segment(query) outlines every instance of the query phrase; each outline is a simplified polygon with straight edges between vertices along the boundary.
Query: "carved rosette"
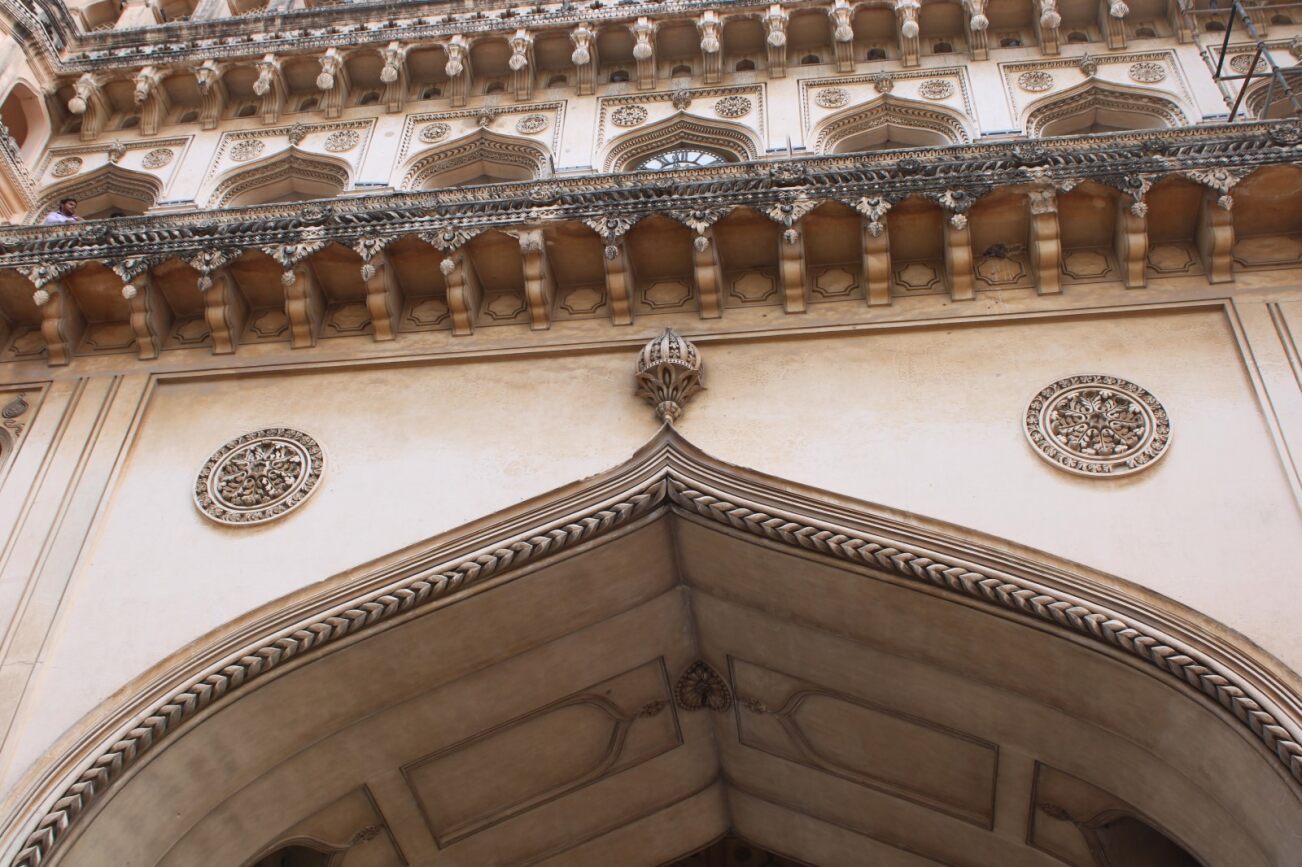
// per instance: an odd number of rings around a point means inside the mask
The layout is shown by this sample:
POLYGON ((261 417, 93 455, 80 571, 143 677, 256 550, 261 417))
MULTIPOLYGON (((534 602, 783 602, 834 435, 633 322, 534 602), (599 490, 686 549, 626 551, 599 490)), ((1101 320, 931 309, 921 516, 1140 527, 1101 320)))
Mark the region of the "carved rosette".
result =
POLYGON ((200 471, 195 483, 194 498, 197 507, 205 516, 219 523, 238 526, 263 523, 280 517, 302 504, 316 488, 324 468, 324 455, 318 443, 305 433, 287 428, 269 428, 248 433, 228 442, 211 455, 200 471))
POLYGON ((1062 379, 1040 390, 1031 401, 1025 414, 1024 429, 1029 442, 1041 457, 1065 471, 1087 476, 1118 476, 1135 472, 1155 462, 1167 451, 1171 438, 1171 424, 1165 409, 1153 395, 1134 383, 1117 377, 1098 375, 1079 375, 1062 379))
POLYGON ((639 355, 636 377, 638 394, 654 407, 657 418, 670 425, 680 416, 687 401, 697 392, 703 389, 701 378, 702 362, 696 346, 669 327, 662 334, 645 345, 639 355))
POLYGON ((422 128, 419 136, 421 141, 429 143, 440 141, 446 138, 451 133, 451 125, 441 122, 437 122, 429 124, 422 128))
POLYGON ((677 704, 682 710, 691 711, 706 709, 718 712, 726 712, 732 705, 733 700, 731 691, 725 680, 705 660, 697 660, 682 673, 675 685, 674 693, 677 704))

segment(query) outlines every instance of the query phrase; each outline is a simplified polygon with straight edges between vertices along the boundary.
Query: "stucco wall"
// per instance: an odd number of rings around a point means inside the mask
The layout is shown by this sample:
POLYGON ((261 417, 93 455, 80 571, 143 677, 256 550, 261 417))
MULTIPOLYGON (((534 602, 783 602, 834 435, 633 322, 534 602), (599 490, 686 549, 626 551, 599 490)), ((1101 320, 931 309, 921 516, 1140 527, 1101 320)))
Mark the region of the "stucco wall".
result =
MULTIPOLYGON (((217 372, 187 379, 100 376, 53 387, 0 492, 6 514, 46 509, 54 526, 43 549, 30 531, 9 543, 0 589, 19 612, 4 639, 9 652, 0 698, 14 715, 3 755, 5 788, 70 727, 116 690, 199 636, 255 608, 341 571, 622 462, 657 429, 651 413, 632 393, 633 350, 621 347, 591 353, 304 368, 286 372, 217 372), (190 502, 194 476, 208 454, 232 436, 267 425, 297 426, 317 438, 327 453, 327 475, 308 504, 284 519, 261 527, 230 529, 206 521, 190 502), (71 576, 56 596, 14 571, 27 546, 44 574, 62 557, 71 576), (49 631, 24 634, 36 606, 47 607, 49 631)), ((1287 589, 1302 558, 1302 523, 1280 449, 1226 309, 1202 309, 777 338, 701 339, 708 388, 691 403, 679 429, 694 443, 723 460, 845 495, 961 525, 1071 559, 1151 588, 1239 631, 1296 669, 1302 664, 1301 599, 1287 589), (1064 375, 1097 371, 1132 379, 1159 397, 1174 420, 1174 443, 1159 464, 1126 479, 1079 479, 1042 462, 1025 442, 1020 418, 1033 392, 1064 375)))

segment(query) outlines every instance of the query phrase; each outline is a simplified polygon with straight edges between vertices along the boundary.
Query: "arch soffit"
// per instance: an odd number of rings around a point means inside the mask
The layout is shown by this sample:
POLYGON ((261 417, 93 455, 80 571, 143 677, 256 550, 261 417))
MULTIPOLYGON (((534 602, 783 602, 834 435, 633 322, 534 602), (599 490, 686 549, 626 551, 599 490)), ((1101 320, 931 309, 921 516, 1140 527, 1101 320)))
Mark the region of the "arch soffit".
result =
POLYGON ((29 214, 27 223, 39 223, 61 198, 70 196, 82 200, 103 194, 114 195, 140 202, 145 209, 154 206, 163 188, 162 181, 154 175, 129 169, 110 163, 80 176, 56 183, 41 191, 36 206, 29 214))
POLYGON ((1049 124, 1091 109, 1109 109, 1130 114, 1145 114, 1160 120, 1164 127, 1171 128, 1190 125, 1186 113, 1174 95, 1164 91, 1129 86, 1124 84, 1088 79, 1066 90, 1044 97, 1029 104, 1023 114, 1023 128, 1028 136, 1039 137, 1049 124))
POLYGON ((250 190, 271 184, 286 178, 299 178, 338 186, 340 190, 347 188, 351 180, 351 166, 344 160, 304 151, 292 145, 286 149, 247 164, 231 168, 216 181, 206 200, 206 207, 223 207, 232 199, 250 190))
POLYGON ((484 129, 479 129, 454 139, 437 144, 418 152, 409 159, 398 189, 406 190, 419 189, 433 177, 477 161, 523 169, 530 173, 531 179, 545 178, 552 174, 552 155, 548 148, 535 140, 484 129))
POLYGON ((650 125, 619 135, 607 145, 601 164, 605 173, 630 170, 641 160, 660 152, 686 146, 721 152, 731 156, 738 162, 756 160, 763 151, 763 145, 756 133, 746 126, 726 121, 709 119, 680 111, 674 115, 650 125))
POLYGON ((815 152, 822 154, 832 153, 838 144, 848 138, 886 126, 894 125, 936 134, 943 138, 946 144, 965 144, 973 141, 966 118, 958 112, 943 106, 928 104, 890 94, 883 94, 868 102, 847 108, 820 121, 811 132, 815 152))
POLYGON ((5 832, 12 867, 33 867, 46 861, 76 821, 168 735, 172 735, 209 707, 268 674, 318 657, 321 649, 344 646, 363 633, 403 621, 420 609, 481 582, 529 572, 549 557, 672 511, 772 543, 881 573, 1009 615, 1081 644, 1106 647, 1191 697, 1201 696, 1230 714, 1277 760, 1281 774, 1302 785, 1302 699, 1245 649, 1226 644, 1228 630, 1203 628, 1171 605, 1166 610, 1111 583, 1017 549, 999 550, 940 530, 905 522, 886 509, 843 500, 716 461, 666 427, 622 467, 559 490, 348 575, 348 581, 286 607, 266 605, 255 624, 217 630, 196 654, 154 669, 177 672, 164 683, 151 683, 115 709, 111 718, 75 741, 52 766, 31 771, 46 800, 31 799, 5 832))

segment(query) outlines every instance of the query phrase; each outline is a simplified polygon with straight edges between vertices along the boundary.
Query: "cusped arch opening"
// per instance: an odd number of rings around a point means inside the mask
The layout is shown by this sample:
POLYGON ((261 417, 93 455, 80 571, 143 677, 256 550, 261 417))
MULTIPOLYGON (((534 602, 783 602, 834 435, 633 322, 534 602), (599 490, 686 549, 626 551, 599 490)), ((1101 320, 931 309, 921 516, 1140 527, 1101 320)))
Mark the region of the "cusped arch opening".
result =
POLYGON ((602 164, 605 172, 633 171, 645 168, 673 168, 709 164, 713 162, 740 162, 758 159, 763 149, 757 135, 748 127, 730 122, 709 120, 680 112, 672 117, 617 137, 606 149, 602 164), (700 155, 689 158, 681 157, 682 153, 700 155), (656 164, 654 159, 663 155, 667 157, 656 164))
POLYGON ((350 167, 343 161, 303 152, 293 147, 279 153, 230 172, 220 180, 208 198, 208 207, 240 207, 276 203, 288 203, 339 196, 348 186, 351 174, 350 167))
POLYGON ((551 176, 552 160, 550 152, 545 146, 532 139, 480 129, 467 135, 420 151, 409 160, 400 187, 405 190, 425 190, 484 183, 531 180, 551 176))
POLYGON ((885 94, 865 104, 849 108, 828 117, 818 123, 812 133, 815 150, 820 153, 843 153, 909 147, 937 147, 970 142, 971 136, 961 115, 947 108, 885 94))
POLYGON ((77 215, 84 219, 95 219, 143 214, 155 204, 162 192, 162 181, 153 175, 124 168, 114 164, 108 164, 86 174, 49 187, 42 191, 37 205, 28 215, 27 222, 42 223, 49 213, 56 210, 61 200, 72 197, 78 201, 77 215))
POLYGON ((1073 867, 1097 867, 1100 850, 1120 867, 1228 864, 1269 867, 1291 857, 1298 805, 1296 697, 1264 669, 1225 643, 1229 634, 1151 596, 1132 597, 1123 582, 997 540, 734 467, 709 457, 666 429, 623 466, 370 564, 250 614, 152 669, 175 672, 166 683, 143 677, 118 695, 148 696, 102 712, 114 719, 151 722, 70 746, 56 767, 35 768, 22 867, 56 856, 75 867, 256 863, 260 853, 310 838, 332 852, 367 846, 367 865, 399 865, 395 840, 419 840, 430 856, 458 863, 668 864, 731 834, 806 865, 925 857, 937 863, 1033 863, 1051 856, 1073 867), (997 809, 1030 818, 1025 837, 994 833, 997 809), (73 788, 67 798, 46 797, 52 777, 73 788))
POLYGON ((23 82, 16 82, 0 105, 0 121, 19 148, 21 158, 30 164, 39 155, 51 133, 51 124, 46 110, 36 92, 23 82))
POLYGON ((1094 81, 1087 81, 1076 87, 1033 103, 1027 110, 1023 123, 1028 136, 1040 137, 1134 130, 1172 128, 1187 125, 1188 121, 1184 111, 1174 99, 1151 90, 1094 81))

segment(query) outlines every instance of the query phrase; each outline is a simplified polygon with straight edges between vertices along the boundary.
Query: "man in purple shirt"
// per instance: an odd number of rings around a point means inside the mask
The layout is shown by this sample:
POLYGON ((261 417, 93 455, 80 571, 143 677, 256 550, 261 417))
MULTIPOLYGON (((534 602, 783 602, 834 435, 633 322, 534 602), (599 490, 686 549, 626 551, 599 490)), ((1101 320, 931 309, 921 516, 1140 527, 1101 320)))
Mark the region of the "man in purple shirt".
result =
POLYGON ((47 224, 56 224, 82 221, 80 217, 76 216, 77 200, 74 198, 65 198, 60 201, 58 209, 47 214, 44 222, 47 224))

